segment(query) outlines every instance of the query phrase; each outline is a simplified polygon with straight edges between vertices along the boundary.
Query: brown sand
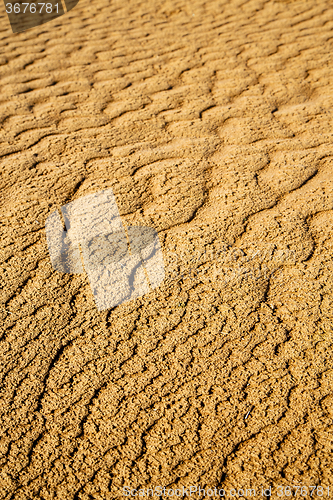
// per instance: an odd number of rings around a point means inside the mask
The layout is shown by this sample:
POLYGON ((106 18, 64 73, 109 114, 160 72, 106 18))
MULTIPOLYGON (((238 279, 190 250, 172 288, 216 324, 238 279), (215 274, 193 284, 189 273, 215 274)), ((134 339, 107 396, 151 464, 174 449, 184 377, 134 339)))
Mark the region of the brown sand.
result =
POLYGON ((59 19, 22 33, 12 35, 2 2, 0 6, 1 142, 1 406, 1 499, 121 499, 124 485, 133 488, 190 486, 234 488, 256 488, 283 485, 330 485, 333 481, 333 390, 333 306, 333 58, 333 9, 331 1, 124 0, 82 0, 74 10, 59 19), (162 286, 148 295, 98 314, 86 275, 65 275, 51 269, 43 224, 49 214, 71 200, 112 186, 124 222, 157 228, 162 243, 167 276, 162 286))

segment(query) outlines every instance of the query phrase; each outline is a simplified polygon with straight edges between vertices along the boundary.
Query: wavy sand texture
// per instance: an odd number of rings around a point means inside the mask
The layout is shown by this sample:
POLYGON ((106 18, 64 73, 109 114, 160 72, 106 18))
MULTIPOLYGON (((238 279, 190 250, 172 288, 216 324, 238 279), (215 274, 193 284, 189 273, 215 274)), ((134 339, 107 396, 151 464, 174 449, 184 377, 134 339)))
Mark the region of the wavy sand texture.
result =
POLYGON ((242 488, 296 484, 328 486, 332 480, 333 366, 333 173, 333 41, 333 9, 331 1, 190 0, 82 0, 73 11, 52 22, 16 35, 11 33, 4 5, 0 3, 1 237, 1 454, 0 499, 120 499, 123 487, 188 486, 242 488), (97 312, 86 275, 65 275, 51 269, 43 223, 52 211, 82 196, 112 186, 124 224, 155 227, 163 248, 167 278, 162 286, 147 295, 108 311, 97 312))

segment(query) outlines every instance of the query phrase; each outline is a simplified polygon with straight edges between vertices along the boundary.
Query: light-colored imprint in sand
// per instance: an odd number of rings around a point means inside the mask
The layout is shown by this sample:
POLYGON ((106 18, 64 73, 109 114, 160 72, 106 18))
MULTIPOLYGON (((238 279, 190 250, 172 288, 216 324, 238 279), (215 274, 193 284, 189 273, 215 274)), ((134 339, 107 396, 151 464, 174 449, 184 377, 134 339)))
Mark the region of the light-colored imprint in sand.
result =
POLYGON ((157 232, 153 228, 130 226, 124 229, 112 188, 80 198, 60 208, 64 219, 66 230, 64 230, 60 216, 57 211, 51 213, 46 220, 46 235, 50 257, 54 269, 64 273, 79 274, 86 270, 97 308, 100 311, 114 307, 124 302, 135 299, 147 293, 161 284, 164 278, 164 269, 162 252, 157 232))

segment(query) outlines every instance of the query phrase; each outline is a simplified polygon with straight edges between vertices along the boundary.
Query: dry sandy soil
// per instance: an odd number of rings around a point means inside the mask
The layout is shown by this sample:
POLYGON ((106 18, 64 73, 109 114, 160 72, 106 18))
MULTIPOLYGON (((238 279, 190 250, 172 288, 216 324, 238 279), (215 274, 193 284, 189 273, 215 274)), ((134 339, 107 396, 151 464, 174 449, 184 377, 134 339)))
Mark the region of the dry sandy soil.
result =
POLYGON ((42 26, 13 35, 2 2, 0 7, 1 233, 1 421, 0 499, 121 499, 124 485, 132 488, 197 486, 215 488, 271 488, 276 499, 277 485, 333 485, 333 358, 333 112, 333 7, 330 1, 192 0, 83 0, 71 12, 42 26), (51 267, 44 228, 47 215, 70 201, 111 186, 114 191, 124 224, 155 227, 163 248, 166 276, 162 286, 143 297, 102 312, 97 312, 87 276, 61 274, 51 267))

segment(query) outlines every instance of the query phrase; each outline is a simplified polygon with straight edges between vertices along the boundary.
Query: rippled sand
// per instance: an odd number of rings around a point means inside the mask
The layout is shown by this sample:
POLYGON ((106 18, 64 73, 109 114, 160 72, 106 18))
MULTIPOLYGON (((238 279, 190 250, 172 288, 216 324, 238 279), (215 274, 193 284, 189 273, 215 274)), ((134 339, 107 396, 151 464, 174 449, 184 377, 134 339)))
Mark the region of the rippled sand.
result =
POLYGON ((198 486, 209 488, 257 488, 282 485, 329 485, 332 479, 333 365, 333 121, 332 2, 319 0, 285 1, 187 1, 85 0, 63 17, 22 33, 12 34, 3 2, 0 6, 0 101, 1 299, 0 320, 1 338, 0 499, 82 500, 122 498, 124 485, 132 488, 198 486), (51 268, 44 223, 51 212, 80 197, 109 188, 113 189, 124 225, 148 226, 157 230, 163 251, 166 278, 161 286, 146 295, 106 311, 97 311, 87 276, 63 274, 51 268))

